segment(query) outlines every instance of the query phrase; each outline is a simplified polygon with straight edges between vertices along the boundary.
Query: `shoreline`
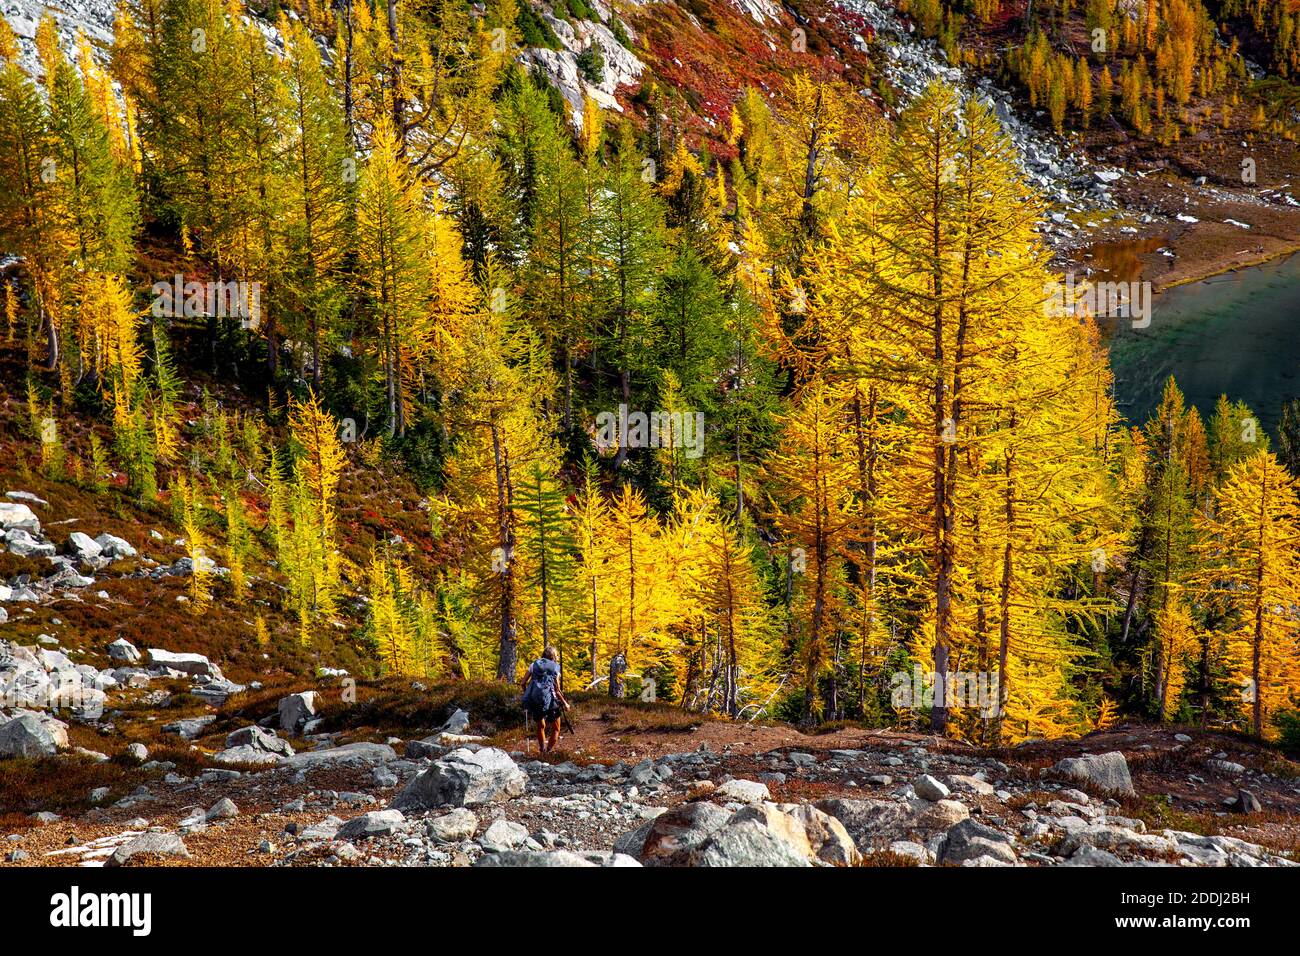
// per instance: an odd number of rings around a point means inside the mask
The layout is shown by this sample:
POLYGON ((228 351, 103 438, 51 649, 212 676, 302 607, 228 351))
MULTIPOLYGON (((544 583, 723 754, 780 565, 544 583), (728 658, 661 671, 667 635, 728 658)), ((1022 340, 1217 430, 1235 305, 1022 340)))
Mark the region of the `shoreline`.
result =
POLYGON ((1261 265, 1300 252, 1300 207, 1282 200, 1290 195, 1273 188, 1243 189, 1189 182, 1181 177, 1167 175, 1127 177, 1116 190, 1116 213, 1081 242, 1057 253, 1065 267, 1094 273, 1112 281, 1149 281, 1154 293, 1261 265))
POLYGON ((1220 276, 1245 270, 1288 258, 1300 252, 1300 240, 1296 240, 1293 244, 1269 251, 1255 258, 1244 261, 1225 260, 1206 270, 1200 271, 1165 282, 1153 280, 1153 292, 1159 294, 1182 286, 1196 283, 1220 276))

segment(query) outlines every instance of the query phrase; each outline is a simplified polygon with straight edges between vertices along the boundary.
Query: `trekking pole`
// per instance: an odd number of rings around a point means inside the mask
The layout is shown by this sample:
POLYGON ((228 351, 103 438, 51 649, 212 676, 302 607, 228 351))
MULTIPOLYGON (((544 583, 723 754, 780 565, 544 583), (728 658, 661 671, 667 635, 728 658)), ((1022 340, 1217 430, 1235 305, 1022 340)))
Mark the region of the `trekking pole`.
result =
POLYGON ((527 708, 524 709, 525 721, 525 729, 526 733, 525 744, 525 754, 531 754, 531 740, 532 736, 531 731, 531 723, 527 708))

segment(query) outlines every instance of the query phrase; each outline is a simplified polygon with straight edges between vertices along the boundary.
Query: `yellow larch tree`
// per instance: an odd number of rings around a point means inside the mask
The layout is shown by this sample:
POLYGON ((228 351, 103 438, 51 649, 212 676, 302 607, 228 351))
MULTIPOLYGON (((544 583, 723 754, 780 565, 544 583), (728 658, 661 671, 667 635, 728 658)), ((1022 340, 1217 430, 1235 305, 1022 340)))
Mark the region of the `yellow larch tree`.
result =
POLYGON ((1198 519, 1199 545, 1205 564, 1201 577, 1202 588, 1224 602, 1231 613, 1224 629, 1228 644, 1228 658, 1239 695, 1241 717, 1256 737, 1276 737, 1275 721, 1281 711, 1295 707, 1300 693, 1300 644, 1297 640, 1296 606, 1300 605, 1300 502, 1295 481, 1271 452, 1261 451, 1232 466, 1217 492, 1212 516, 1198 519))
MULTIPOLYGON (((817 691, 820 678, 835 664, 840 647, 840 629, 843 604, 841 591, 846 543, 854 526, 852 490, 853 468, 848 446, 843 396, 833 387, 818 379, 808 383, 794 408, 782 418, 784 437, 781 448, 769 458, 766 467, 774 498, 774 521, 789 549, 787 587, 792 616, 791 644, 798 652, 807 718, 826 709, 817 691)), ((835 710, 834 688, 830 708, 835 710)))

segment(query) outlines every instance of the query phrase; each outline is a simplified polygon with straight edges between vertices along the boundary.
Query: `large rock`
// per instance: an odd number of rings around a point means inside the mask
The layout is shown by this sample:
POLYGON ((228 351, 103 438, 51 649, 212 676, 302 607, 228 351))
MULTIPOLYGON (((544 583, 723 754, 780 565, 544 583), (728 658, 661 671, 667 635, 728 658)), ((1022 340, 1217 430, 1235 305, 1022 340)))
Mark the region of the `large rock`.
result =
POLYGON ((111 660, 129 663, 139 662, 141 655, 137 648, 124 638, 120 638, 106 647, 111 660))
POLYGON ((191 740, 202 735, 205 728, 216 720, 216 715, 205 715, 189 718, 185 718, 163 725, 163 732, 177 734, 187 740, 191 740))
POLYGON ((1005 864, 1015 864, 1018 860, 1008 837, 994 829, 969 818, 949 828, 940 846, 938 857, 940 863, 960 864, 986 857, 1005 864))
POLYGON ((731 818, 731 813, 709 802, 690 802, 670 809, 618 838, 614 844, 613 851, 631 856, 648 866, 687 865, 690 855, 731 818))
POLYGON ((1119 867, 1125 864, 1114 854, 1085 845, 1080 847, 1061 865, 1072 867, 1119 867))
POLYGON ((203 817, 206 822, 216 822, 235 818, 239 816, 238 806, 228 797, 223 797, 207 810, 203 817))
POLYGON ((835 818, 842 824, 859 851, 885 851, 896 841, 927 842, 968 817, 970 813, 963 804, 954 800, 925 801, 918 799, 904 803, 888 800, 857 800, 836 798, 816 801, 815 808, 835 818))
POLYGON ((214 762, 222 764, 239 764, 272 765, 286 762, 286 758, 281 755, 263 750, 254 746, 242 745, 220 751, 211 758, 214 762))
POLYGON ((6 534, 0 533, 9 552, 19 557, 53 557, 56 552, 55 546, 51 543, 35 537, 26 530, 14 528, 6 534))
POLYGON ((451 716, 437 732, 439 734, 445 734, 460 735, 465 733, 469 726, 470 721, 468 713, 464 709, 456 708, 451 716))
POLYGON ((36 653, 41 665, 48 671, 75 671, 76 666, 64 652, 47 648, 40 648, 36 653))
MULTIPOLYGON (((213 707, 221 707, 229 697, 235 694, 244 692, 246 687, 223 678, 205 680, 206 682, 198 683, 191 689, 191 693, 213 707)), ((205 681, 202 677, 195 681, 205 681)))
POLYGON ((296 735, 310 719, 316 716, 318 695, 315 691, 306 691, 287 696, 279 701, 278 708, 279 726, 282 731, 296 735))
POLYGON ((1113 851, 1118 849, 1145 850, 1158 854, 1171 854, 1178 849, 1176 841, 1168 837, 1136 832, 1130 828, 1110 823, 1090 823, 1085 825, 1069 828, 1056 850, 1060 855, 1069 856, 1082 846, 1090 846, 1100 850, 1113 851))
POLYGON ((428 820, 425 826, 429 838, 439 843, 458 843, 472 838, 477 830, 478 820, 473 812, 464 808, 457 808, 448 813, 428 820))
POLYGON ((210 662, 206 656, 195 653, 176 653, 154 648, 147 651, 147 662, 150 667, 166 668, 193 676, 206 676, 215 679, 222 679, 223 675, 218 667, 210 662))
POLYGON ((1069 779, 1107 793, 1128 796, 1135 795, 1127 762, 1123 752, 1113 751, 1108 753, 1061 759, 1053 768, 1056 773, 1069 779))
POLYGON ((702 844, 688 855, 690 865, 704 867, 809 867, 814 855, 802 825, 770 804, 743 808, 707 837, 702 844))
POLYGON ((191 855, 180 836, 170 833, 157 833, 150 832, 141 835, 130 842, 118 848, 105 862, 105 866, 114 867, 124 865, 133 857, 140 855, 154 855, 178 857, 188 859, 191 855))
POLYGON ((527 786, 527 776, 504 751, 496 748, 484 748, 477 751, 459 749, 436 761, 410 782, 392 804, 395 809, 428 809, 444 806, 473 806, 502 801, 520 796, 527 786))
POLYGON ((447 752, 447 748, 438 742, 436 735, 419 740, 409 741, 405 744, 404 756, 409 759, 435 758, 447 752))
POLYGON ((498 851, 515 849, 525 842, 529 837, 528 829, 520 824, 508 820, 502 817, 490 824, 478 840, 485 849, 498 851))
POLYGON ((283 757, 294 757, 294 750, 288 742, 278 737, 274 732, 254 725, 250 725, 236 730, 228 734, 225 742, 227 748, 250 747, 283 757))
POLYGON ((303 770, 326 765, 339 765, 360 767, 373 766, 395 760, 397 756, 393 748, 387 745, 369 742, 358 742, 333 748, 294 754, 288 761, 288 766, 294 769, 303 770))
POLYGON ((64 553, 82 561, 92 561, 100 557, 102 550, 101 546, 92 538, 83 532, 77 531, 71 533, 64 547, 64 553))
POLYGON ((18 529, 39 535, 41 529, 40 521, 28 506, 20 503, 9 501, 0 501, 0 529, 7 531, 18 529))
POLYGON ((933 776, 926 774, 917 779, 913 785, 916 795, 922 799, 933 802, 947 799, 950 795, 950 789, 933 776))
POLYGON ((123 539, 105 532, 95 537, 94 542, 101 547, 101 555, 113 559, 127 558, 136 556, 137 552, 133 546, 123 539))
POLYGON ((59 747, 56 737, 47 724, 34 715, 26 714, 0 724, 0 756, 28 757, 45 756, 55 754, 59 747))
POLYGON ((717 795, 725 799, 745 803, 756 804, 770 799, 769 790, 765 784, 743 779, 733 779, 719 786, 716 791, 717 795))
POLYGON ((15 658, 0 670, 0 692, 8 706, 36 708, 49 708, 52 694, 53 682, 40 664, 15 658))
POLYGON ((852 838, 839 820, 811 805, 781 805, 782 810, 801 824, 814 854, 822 862, 834 865, 855 865, 861 857, 852 838))
POLYGON ((513 851, 505 851, 485 854, 475 863, 475 867, 595 867, 599 865, 569 850, 556 850, 547 852, 513 851))
POLYGON ((475 863, 475 867, 640 867, 640 863, 626 855, 599 851, 587 851, 579 853, 567 850, 548 851, 505 851, 485 854, 475 863))
POLYGON ((368 812, 343 824, 336 833, 337 838, 354 840, 386 835, 400 827, 405 822, 405 816, 401 811, 389 809, 368 812))
POLYGON ((107 698, 103 690, 96 687, 95 683, 99 675, 89 678, 77 670, 64 669, 50 673, 51 680, 46 705, 52 709, 71 712, 79 720, 97 720, 102 717, 107 698))

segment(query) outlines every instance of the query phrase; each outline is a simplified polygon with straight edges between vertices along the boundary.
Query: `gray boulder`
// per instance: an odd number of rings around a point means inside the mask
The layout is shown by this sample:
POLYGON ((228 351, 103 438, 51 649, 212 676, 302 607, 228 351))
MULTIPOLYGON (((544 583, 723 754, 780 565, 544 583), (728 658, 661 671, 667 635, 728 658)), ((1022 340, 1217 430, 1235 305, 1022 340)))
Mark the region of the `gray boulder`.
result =
POLYGON ((208 680, 193 687, 191 692, 213 707, 220 707, 231 696, 245 691, 247 687, 222 678, 208 680))
POLYGON ((41 529, 40 521, 28 506, 20 503, 9 501, 0 501, 0 529, 7 531, 17 529, 26 531, 32 534, 39 534, 41 529))
POLYGON ((1061 865, 1073 867, 1118 867, 1123 865, 1122 861, 1112 853, 1091 846, 1085 845, 1080 847, 1061 865))
POLYGON ((306 691, 287 696, 279 701, 278 708, 279 727, 282 731, 296 735, 308 721, 316 716, 318 695, 315 691, 306 691))
POLYGON ((986 857, 1008 864, 1015 864, 1018 860, 1008 837, 994 829, 971 819, 967 819, 949 828, 939 848, 938 859, 939 863, 960 864, 986 857))
POLYGON ((16 528, 1 536, 9 552, 20 557, 51 557, 55 555, 56 550, 53 544, 35 537, 26 530, 16 528))
POLYGON ((134 664, 142 658, 137 648, 124 638, 120 638, 107 646, 107 650, 111 660, 134 664))
POLYGON ((239 817, 239 810, 236 804, 228 797, 224 797, 205 812, 204 818, 206 822, 212 822, 239 817))
POLYGON ((405 815, 397 810, 370 811, 346 822, 337 831, 336 838, 354 840, 386 835, 400 827, 405 821, 405 815))
POLYGON ((132 858, 139 855, 159 855, 189 859, 191 855, 180 836, 170 833, 150 833, 143 834, 117 849, 105 862, 105 866, 114 867, 124 865, 132 858))
POLYGON ((1107 793, 1128 796, 1136 795, 1124 753, 1113 751, 1108 753, 1061 759, 1053 768, 1055 772, 1069 779, 1107 793))
POLYGON ((304 829, 297 836, 297 842, 302 843, 335 839, 342 822, 339 818, 331 815, 323 820, 304 829))
POLYGON ((688 865, 690 854, 698 848, 715 832, 731 819, 731 813, 713 804, 701 801, 683 804, 670 809, 620 837, 614 843, 613 851, 631 856, 648 866, 688 865))
POLYGON ((64 553, 81 561, 92 561, 100 557, 102 550, 101 546, 92 538, 83 532, 77 531, 71 533, 64 547, 64 553))
POLYGON ((437 733, 446 733, 458 735, 465 733, 469 726, 470 721, 468 713, 464 709, 457 708, 443 726, 439 729, 437 733))
POLYGON ((266 751, 252 745, 242 745, 237 747, 227 748, 212 756, 213 761, 222 764, 244 764, 267 765, 279 764, 286 761, 286 758, 278 754, 266 751))
POLYGON ((810 867, 812 852, 801 824, 768 804, 762 807, 747 807, 733 815, 726 823, 711 834, 689 857, 690 865, 704 867, 810 867))
POLYGON ((448 813, 426 821, 426 832, 429 838, 439 843, 457 843, 473 838, 478 826, 478 819, 472 811, 464 808, 457 808, 448 813))
POLYGON ((210 662, 206 656, 195 653, 175 653, 156 648, 147 650, 147 662, 150 667, 164 668, 195 676, 205 676, 220 680, 222 676, 219 668, 210 662))
POLYGON ((495 748, 485 748, 475 751, 461 748, 438 760, 412 780, 392 803, 394 809, 428 809, 444 806, 473 806, 502 801, 520 796, 527 786, 528 777, 503 750, 495 748))
POLYGON ((475 863, 476 867, 595 867, 599 865, 569 850, 559 850, 543 852, 517 851, 508 850, 503 852, 486 853, 475 863))
POLYGON ((479 839, 480 844, 487 850, 509 850, 517 848, 528 839, 529 833, 526 827, 500 817, 489 825, 479 839))
POLYGON ((177 734, 188 741, 202 735, 205 728, 216 720, 216 715, 207 715, 190 718, 186 718, 165 724, 162 728, 164 732, 177 734))
POLYGON ((34 715, 26 714, 0 724, 0 756, 29 757, 54 755, 58 750, 59 745, 55 735, 46 724, 34 715))
POLYGON ((225 742, 227 748, 249 747, 283 757, 292 757, 294 753, 293 747, 286 741, 276 736, 274 731, 264 729, 255 725, 251 725, 239 729, 228 734, 225 742))
POLYGON ((1074 826, 1068 829, 1063 839, 1055 851, 1063 856, 1071 856, 1079 847, 1088 846, 1107 851, 1123 850, 1146 850, 1158 854, 1171 854, 1178 850, 1177 842, 1172 838, 1151 834, 1139 833, 1129 828, 1111 823, 1090 823, 1083 826, 1074 826))
POLYGON ((354 766, 358 767, 373 766, 395 760, 397 755, 390 745, 367 742, 358 742, 322 750, 298 753, 289 758, 288 767, 300 770, 329 765, 354 766))
POLYGON ((1262 811, 1262 805, 1256 796, 1252 791, 1244 789, 1239 789, 1237 797, 1231 807, 1242 814, 1257 813, 1262 811))
POLYGON ((771 798, 767 785, 755 781, 740 779, 733 779, 719 786, 716 791, 717 795, 725 799, 745 803, 760 803, 771 798))
POLYGON ((950 796, 950 789, 931 775, 926 774, 917 779, 912 786, 916 795, 922 799, 933 802, 946 799, 950 796))
POLYGON ((405 744, 404 756, 410 759, 435 758, 447 752, 447 747, 438 743, 436 734, 421 740, 409 741, 405 744))
POLYGON ((133 546, 123 539, 105 532, 95 537, 94 541, 100 548, 103 556, 113 559, 136 557, 137 552, 133 546))
POLYGON ((811 805, 783 805, 779 808, 802 825, 812 851, 820 861, 833 865, 854 865, 861 858, 853 840, 839 820, 811 805))
POLYGON ((954 800, 925 801, 919 799, 905 803, 889 800, 857 800, 834 798, 815 802, 815 808, 835 818, 842 824, 858 850, 863 852, 887 850, 895 841, 929 842, 969 816, 969 812, 963 804, 954 800))

